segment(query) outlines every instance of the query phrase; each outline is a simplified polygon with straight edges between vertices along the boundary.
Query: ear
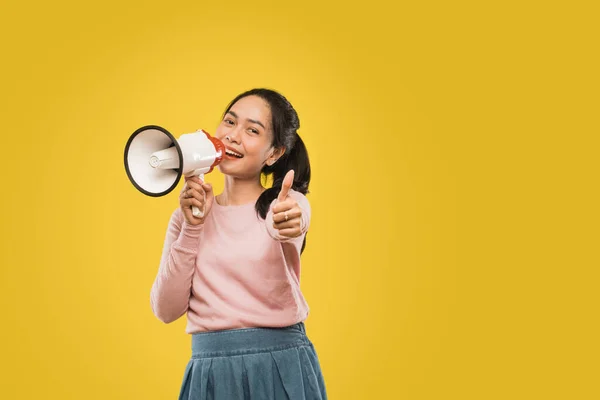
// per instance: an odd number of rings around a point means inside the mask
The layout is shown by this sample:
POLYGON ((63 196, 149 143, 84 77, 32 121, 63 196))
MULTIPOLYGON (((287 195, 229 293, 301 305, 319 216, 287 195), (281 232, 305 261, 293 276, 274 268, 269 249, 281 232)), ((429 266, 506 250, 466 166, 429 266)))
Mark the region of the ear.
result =
POLYGON ((271 167, 285 152, 285 147, 281 147, 279 148, 274 148, 271 154, 267 160, 266 159, 266 164, 271 167))

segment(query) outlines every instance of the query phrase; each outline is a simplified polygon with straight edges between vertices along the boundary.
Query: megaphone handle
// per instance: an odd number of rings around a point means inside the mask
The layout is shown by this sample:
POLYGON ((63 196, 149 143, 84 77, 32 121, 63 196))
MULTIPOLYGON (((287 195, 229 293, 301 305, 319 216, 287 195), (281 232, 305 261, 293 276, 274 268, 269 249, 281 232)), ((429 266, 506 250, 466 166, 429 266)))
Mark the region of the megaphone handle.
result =
MULTIPOLYGON (((192 211, 194 216, 200 218, 204 217, 204 210, 201 210, 197 207, 196 206, 192 206, 192 211)), ((204 174, 199 174, 201 175, 198 175, 201 181, 204 182, 204 174)), ((206 193, 204 193, 204 202, 206 202, 206 193)))

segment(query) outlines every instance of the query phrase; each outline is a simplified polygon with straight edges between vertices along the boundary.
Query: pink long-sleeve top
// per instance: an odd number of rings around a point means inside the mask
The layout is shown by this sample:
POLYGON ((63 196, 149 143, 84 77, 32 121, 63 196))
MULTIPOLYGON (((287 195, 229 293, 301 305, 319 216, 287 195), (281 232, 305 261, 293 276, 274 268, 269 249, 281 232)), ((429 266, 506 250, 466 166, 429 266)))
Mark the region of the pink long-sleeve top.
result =
POLYGON ((289 195, 297 201, 302 211, 302 235, 292 239, 283 237, 273 226, 273 206, 277 200, 272 201, 265 220, 260 219, 256 211, 254 202, 235 206, 221 206, 215 200, 203 225, 192 226, 187 223, 180 208, 174 211, 169 221, 158 272, 151 290, 151 307, 157 318, 166 323, 175 321, 187 312, 187 333, 253 327, 280 327, 292 325, 306 319, 309 309, 306 301, 300 289, 300 253, 303 240, 309 225, 311 208, 307 198, 299 192, 290 189, 289 195))

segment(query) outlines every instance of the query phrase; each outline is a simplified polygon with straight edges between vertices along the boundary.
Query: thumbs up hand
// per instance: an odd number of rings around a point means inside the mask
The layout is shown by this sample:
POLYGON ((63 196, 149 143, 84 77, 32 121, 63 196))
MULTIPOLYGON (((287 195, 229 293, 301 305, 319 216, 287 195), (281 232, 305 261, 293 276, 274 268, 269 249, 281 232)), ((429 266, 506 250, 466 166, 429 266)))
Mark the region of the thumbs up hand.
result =
POLYGON ((281 190, 277 198, 277 202, 273 207, 273 227, 278 230, 281 236, 292 238, 297 237, 301 235, 302 221, 302 211, 296 200, 289 196, 289 192, 292 186, 294 178, 294 171, 290 170, 286 175, 283 181, 281 190))

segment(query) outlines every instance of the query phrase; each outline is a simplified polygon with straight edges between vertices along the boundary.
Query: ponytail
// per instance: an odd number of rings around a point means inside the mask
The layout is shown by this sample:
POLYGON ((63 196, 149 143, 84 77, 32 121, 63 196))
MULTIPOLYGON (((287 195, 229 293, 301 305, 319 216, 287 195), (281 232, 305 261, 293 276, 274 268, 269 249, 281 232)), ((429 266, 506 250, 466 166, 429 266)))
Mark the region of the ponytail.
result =
MULTIPOLYGON (((277 160, 271 167, 266 165, 261 172, 266 176, 273 175, 273 186, 265 190, 258 199, 255 205, 255 209, 262 219, 265 219, 270 205, 278 196, 281 190, 284 177, 290 170, 294 170, 294 180, 292 185, 292 189, 306 195, 308 191, 311 175, 310 164, 307 150, 304 143, 297 133, 294 145, 288 152, 287 148, 284 155, 277 160)), ((306 234, 300 251, 303 252, 306 244, 306 234)))

